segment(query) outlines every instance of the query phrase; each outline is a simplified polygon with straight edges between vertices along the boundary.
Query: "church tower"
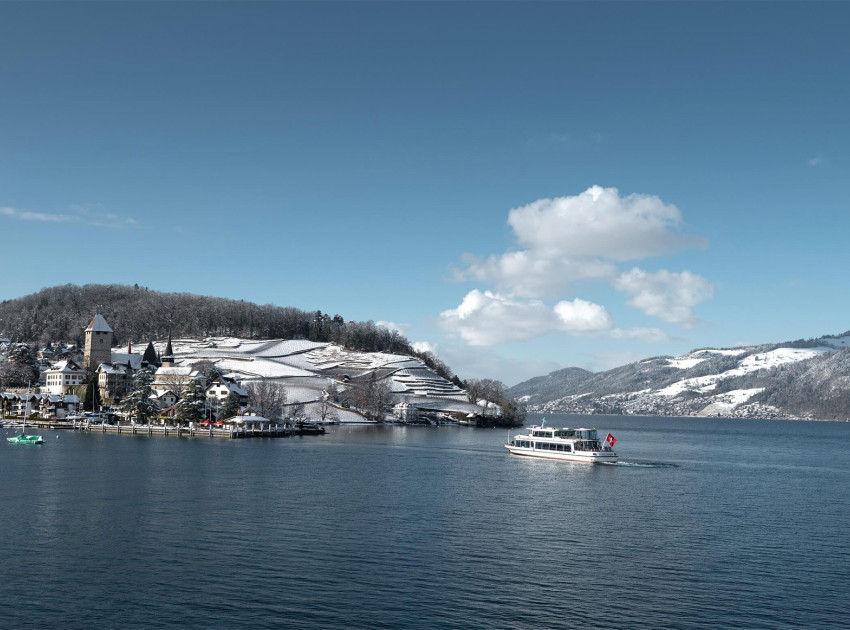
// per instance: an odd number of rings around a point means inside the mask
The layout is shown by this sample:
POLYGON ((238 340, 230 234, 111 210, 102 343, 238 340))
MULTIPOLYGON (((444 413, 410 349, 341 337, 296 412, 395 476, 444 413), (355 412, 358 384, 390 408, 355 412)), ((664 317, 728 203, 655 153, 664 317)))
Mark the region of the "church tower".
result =
POLYGON ((85 330, 84 368, 96 368, 102 363, 110 363, 112 360, 111 349, 112 335, 113 331, 109 326, 102 315, 96 314, 89 325, 85 330))
POLYGON ((175 359, 173 354, 171 334, 169 331, 169 333, 167 344, 164 353, 161 358, 162 367, 173 367, 175 359))

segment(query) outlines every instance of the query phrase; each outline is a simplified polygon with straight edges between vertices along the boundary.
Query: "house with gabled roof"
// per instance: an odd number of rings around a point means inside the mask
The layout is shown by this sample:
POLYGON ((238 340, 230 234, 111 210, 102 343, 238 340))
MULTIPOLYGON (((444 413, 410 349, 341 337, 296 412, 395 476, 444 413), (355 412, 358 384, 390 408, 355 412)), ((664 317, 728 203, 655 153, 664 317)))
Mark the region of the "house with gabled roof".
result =
POLYGON ((118 400, 124 397, 129 390, 132 383, 134 371, 129 360, 126 364, 118 363, 101 363, 97 370, 97 375, 101 398, 105 400, 110 399, 114 401, 118 400))
POLYGON ((41 394, 39 398, 39 415, 45 418, 51 418, 62 419, 76 412, 80 406, 80 398, 76 395, 71 395, 41 394))
POLYGON ((76 392, 84 383, 85 372, 77 363, 69 359, 55 363, 51 367, 44 371, 44 379, 45 377, 44 389, 47 393, 54 394, 64 394, 76 392))
POLYGON ((211 381, 206 390, 206 395, 207 399, 212 405, 219 404, 223 405, 231 392, 235 393, 239 398, 239 405, 243 406, 248 404, 248 392, 234 381, 220 376, 211 381))
POLYGON ((151 398, 155 400, 160 409, 166 409, 174 406, 178 402, 179 398, 172 390, 167 390, 163 392, 154 392, 151 398))

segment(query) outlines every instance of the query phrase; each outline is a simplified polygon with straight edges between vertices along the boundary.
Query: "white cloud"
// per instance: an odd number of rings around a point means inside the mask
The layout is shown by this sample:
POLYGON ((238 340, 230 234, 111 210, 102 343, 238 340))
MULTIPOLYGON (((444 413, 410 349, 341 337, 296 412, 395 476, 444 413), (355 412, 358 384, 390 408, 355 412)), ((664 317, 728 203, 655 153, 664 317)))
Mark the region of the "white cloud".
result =
POLYGON ((571 257, 598 258, 621 261, 645 258, 701 245, 701 240, 679 234, 677 230, 683 226, 681 214, 676 206, 664 203, 657 196, 633 194, 621 198, 617 189, 594 186, 577 196, 543 199, 510 211, 508 219, 520 245, 539 251, 547 251, 571 257))
POLYGON ((614 286, 632 297, 629 304, 649 315, 668 322, 690 327, 696 324, 696 317, 692 308, 701 302, 713 297, 713 286, 701 276, 686 271, 678 273, 662 270, 652 273, 636 268, 629 271, 624 273, 614 282, 614 286))
POLYGON ((0 214, 5 216, 24 221, 29 221, 49 223, 56 223, 74 221, 78 220, 76 216, 68 215, 40 213, 21 210, 8 207, 0 207, 0 214))
POLYGON ((473 345, 487 345, 522 340, 556 331, 576 335, 605 335, 618 339, 637 339, 649 342, 670 341, 670 337, 658 328, 617 328, 606 307, 579 298, 557 301, 552 308, 543 300, 556 300, 575 290, 576 283, 604 282, 629 296, 627 304, 663 321, 688 327, 696 324, 695 306, 713 296, 713 288, 705 278, 687 271, 679 273, 663 270, 649 273, 636 268, 625 272, 619 267, 624 262, 669 254, 693 247, 703 247, 706 240, 684 234, 682 214, 675 205, 664 203, 658 196, 635 194, 621 196, 617 189, 593 186, 579 195, 540 200, 509 211, 508 222, 516 237, 517 249, 483 258, 466 254, 462 259, 465 267, 454 272, 459 280, 474 281, 493 287, 493 291, 474 290, 468 293, 460 305, 441 314, 442 324, 473 345))
POLYGON ((423 353, 428 352, 436 354, 435 346, 427 341, 419 341, 411 343, 414 351, 423 353))
POLYGON ((395 322, 389 321, 380 320, 380 321, 375 322, 376 326, 387 328, 388 330, 397 332, 403 335, 410 329, 410 325, 403 323, 400 324, 395 322))
POLYGON ((618 270, 614 264, 598 259, 572 258, 560 252, 549 250, 521 250, 483 259, 465 255, 462 260, 469 266, 464 270, 456 272, 459 279, 471 279, 492 284, 501 291, 528 297, 551 297, 559 295, 566 291, 571 283, 577 280, 612 280, 617 276, 618 270))
POLYGON ((652 342, 666 341, 670 338, 664 332, 657 329, 636 328, 625 330, 615 328, 613 319, 605 307, 579 298, 569 301, 560 301, 551 308, 542 301, 535 299, 519 299, 488 291, 473 290, 468 293, 458 307, 441 312, 440 323, 444 328, 456 334, 473 346, 487 346, 525 340, 553 332, 561 332, 576 336, 608 336, 618 339, 635 339, 652 342))
POLYGON ((101 204, 71 205, 76 214, 44 213, 34 212, 8 207, 0 207, 0 215, 23 221, 46 223, 70 223, 83 224, 96 227, 119 228, 128 226, 133 227, 139 226, 135 219, 121 217, 113 213, 104 213, 101 204))
POLYGON ((622 197, 616 188, 593 186, 579 195, 552 199, 543 199, 510 211, 508 221, 514 232, 520 249, 483 258, 467 254, 462 258, 465 268, 454 273, 458 279, 482 282, 492 286, 501 293, 532 298, 553 298, 563 295, 577 281, 616 282, 620 273, 616 263, 668 254, 691 247, 705 246, 704 239, 684 235, 680 231, 684 224, 679 209, 655 196, 634 194, 622 197))
POLYGON ((810 166, 817 166, 823 163, 824 163, 825 159, 821 156, 816 156, 812 158, 811 158, 807 161, 810 166))
POLYGON ((553 310, 560 320, 562 329, 568 332, 590 334, 607 331, 613 329, 613 321, 607 310, 602 306, 577 298, 572 301, 562 301, 557 303, 553 310))
POLYGON ((557 318, 554 312, 540 300, 518 300, 488 291, 473 290, 468 293, 457 308, 444 311, 439 315, 443 326, 459 335, 471 345, 482 346, 524 340, 544 334, 557 326, 557 318))

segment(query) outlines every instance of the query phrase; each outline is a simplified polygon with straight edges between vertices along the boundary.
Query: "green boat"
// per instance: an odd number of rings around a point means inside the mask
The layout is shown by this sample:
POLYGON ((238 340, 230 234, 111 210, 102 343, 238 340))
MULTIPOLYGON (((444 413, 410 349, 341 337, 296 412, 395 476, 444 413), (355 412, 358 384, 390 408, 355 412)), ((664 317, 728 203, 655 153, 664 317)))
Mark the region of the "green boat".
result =
POLYGON ((7 438, 7 442, 14 444, 42 444, 43 440, 42 436, 38 435, 20 435, 16 436, 7 438))

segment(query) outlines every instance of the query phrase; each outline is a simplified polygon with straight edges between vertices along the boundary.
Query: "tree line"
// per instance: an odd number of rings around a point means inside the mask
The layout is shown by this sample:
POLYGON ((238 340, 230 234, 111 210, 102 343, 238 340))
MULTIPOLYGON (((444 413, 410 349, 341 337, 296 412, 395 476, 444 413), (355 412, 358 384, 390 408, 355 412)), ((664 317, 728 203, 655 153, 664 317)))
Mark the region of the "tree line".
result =
POLYGON ((197 338, 225 336, 253 339, 301 339, 334 343, 352 350, 368 352, 383 352, 416 356, 446 379, 459 382, 447 365, 430 352, 417 352, 402 334, 371 322, 346 321, 342 316, 268 304, 264 305, 224 298, 154 291, 138 285, 69 284, 44 289, 24 297, 0 302, 0 336, 42 347, 53 341, 64 341, 83 347, 85 329, 96 312, 102 314, 114 330, 113 345, 123 345, 130 341, 137 343, 166 338, 169 334, 176 338, 197 338))

